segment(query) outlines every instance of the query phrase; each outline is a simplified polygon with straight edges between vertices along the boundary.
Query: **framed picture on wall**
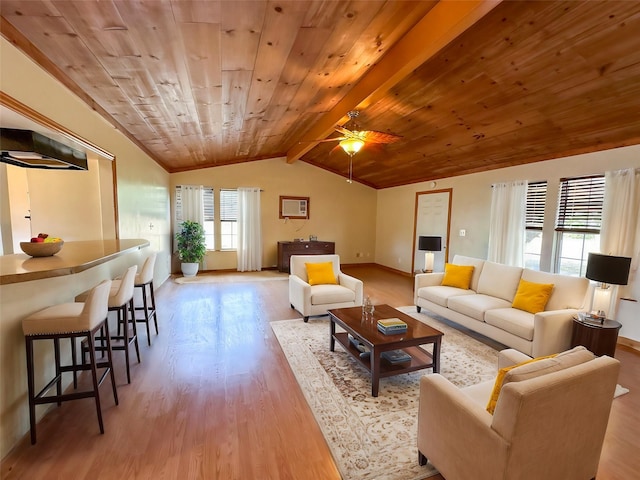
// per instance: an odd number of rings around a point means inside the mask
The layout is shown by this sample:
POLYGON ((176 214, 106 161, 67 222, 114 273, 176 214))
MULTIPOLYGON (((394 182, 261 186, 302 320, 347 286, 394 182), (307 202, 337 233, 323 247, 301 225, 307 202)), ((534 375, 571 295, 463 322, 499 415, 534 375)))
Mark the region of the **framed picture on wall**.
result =
POLYGON ((281 196, 279 198, 279 218, 282 219, 309 219, 309 197, 281 196))

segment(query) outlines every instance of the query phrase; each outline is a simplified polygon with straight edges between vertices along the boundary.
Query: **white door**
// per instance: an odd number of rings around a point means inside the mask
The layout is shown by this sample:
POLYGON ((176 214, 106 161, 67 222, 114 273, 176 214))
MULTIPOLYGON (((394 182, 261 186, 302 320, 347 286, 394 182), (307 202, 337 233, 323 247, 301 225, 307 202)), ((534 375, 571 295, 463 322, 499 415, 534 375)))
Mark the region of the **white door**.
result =
POLYGON ((418 240, 420 236, 437 236, 441 237, 442 250, 438 252, 434 252, 434 272, 440 272, 444 271, 444 265, 448 257, 447 252, 450 223, 451 199, 451 189, 442 190, 427 192, 417 192, 416 197, 415 226, 413 272, 421 272, 425 266, 425 252, 417 249, 419 244, 418 240))

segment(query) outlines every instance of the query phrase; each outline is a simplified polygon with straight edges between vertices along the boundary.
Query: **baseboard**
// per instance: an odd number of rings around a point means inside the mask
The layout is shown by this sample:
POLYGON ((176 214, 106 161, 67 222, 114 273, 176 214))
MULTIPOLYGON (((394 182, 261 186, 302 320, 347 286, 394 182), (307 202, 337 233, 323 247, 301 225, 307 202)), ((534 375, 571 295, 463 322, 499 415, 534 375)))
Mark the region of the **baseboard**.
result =
POLYGON ((384 270, 404 276, 409 277, 414 277, 413 273, 404 271, 398 270, 394 268, 379 264, 369 264, 384 270))
POLYGON ((376 267, 380 266, 374 263, 370 262, 368 263, 341 263, 340 266, 343 267, 355 268, 360 267, 376 267))
POLYGON ((617 340, 617 344, 626 346, 637 351, 638 352, 640 352, 640 342, 636 340, 631 339, 624 337, 619 336, 617 340))

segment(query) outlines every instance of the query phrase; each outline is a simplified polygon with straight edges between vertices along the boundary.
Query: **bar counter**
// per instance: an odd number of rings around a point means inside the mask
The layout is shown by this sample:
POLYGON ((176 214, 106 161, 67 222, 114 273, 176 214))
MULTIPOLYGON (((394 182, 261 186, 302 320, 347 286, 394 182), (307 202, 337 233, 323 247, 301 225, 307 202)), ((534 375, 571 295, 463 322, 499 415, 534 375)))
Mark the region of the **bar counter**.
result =
MULTIPOLYGON (((24 317, 46 307, 67 302, 73 302, 77 295, 92 288, 105 279, 112 279, 122 275, 130 265, 137 265, 139 270, 150 252, 150 242, 145 239, 123 239, 119 240, 77 241, 65 242, 60 252, 50 257, 30 257, 23 253, 0 256, 0 458, 4 457, 8 452, 29 430, 25 350, 25 345, 21 322, 24 317)), ((52 342, 38 342, 35 351, 36 387, 38 391, 55 374, 52 342)), ((61 342, 61 355, 64 364, 70 361, 70 342, 61 342)), ((38 405, 36 412, 39 420, 46 412, 47 407, 38 405)), ((107 395, 104 400, 103 410, 115 407, 107 395)), ((63 380, 63 388, 69 385, 70 377, 63 380)))
POLYGON ((10 284, 79 273, 93 267, 109 261, 128 252, 149 246, 149 242, 144 239, 125 239, 119 240, 114 239, 110 240, 80 241, 65 242, 60 252, 52 256, 46 257, 31 257, 23 253, 0 256, 0 284, 10 284))

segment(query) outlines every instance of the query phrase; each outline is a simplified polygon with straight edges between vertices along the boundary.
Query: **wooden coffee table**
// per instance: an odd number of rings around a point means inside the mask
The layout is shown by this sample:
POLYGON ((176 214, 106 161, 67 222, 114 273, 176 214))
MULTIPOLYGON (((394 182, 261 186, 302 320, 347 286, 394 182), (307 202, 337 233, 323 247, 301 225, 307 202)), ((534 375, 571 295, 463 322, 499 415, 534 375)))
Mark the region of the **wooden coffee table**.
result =
POLYGON ((329 310, 330 322, 330 350, 334 351, 336 341, 362 365, 371 372, 372 390, 372 396, 377 397, 379 388, 379 379, 427 368, 432 368, 434 373, 438 373, 440 366, 439 360, 441 341, 443 333, 385 304, 375 306, 373 319, 362 321, 362 307, 345 308, 329 310), (388 318, 398 318, 408 324, 408 328, 405 333, 390 335, 385 335, 377 330, 377 320, 388 318), (381 359, 381 352, 402 349, 411 356, 411 361, 393 365, 381 359), (350 342, 348 337, 349 333, 369 348, 370 354, 364 358, 360 357, 361 352, 350 342), (432 344, 432 354, 418 346, 432 344), (347 331, 336 333, 336 325, 347 331))

